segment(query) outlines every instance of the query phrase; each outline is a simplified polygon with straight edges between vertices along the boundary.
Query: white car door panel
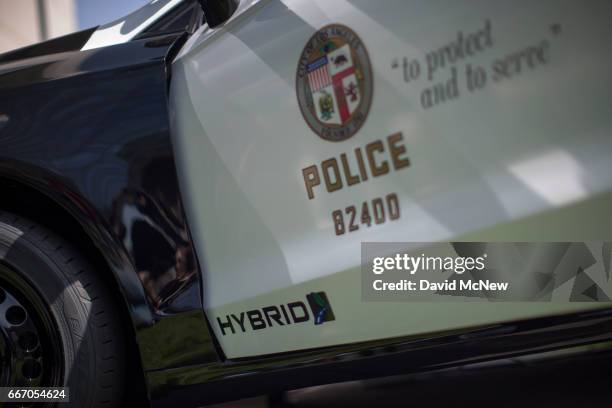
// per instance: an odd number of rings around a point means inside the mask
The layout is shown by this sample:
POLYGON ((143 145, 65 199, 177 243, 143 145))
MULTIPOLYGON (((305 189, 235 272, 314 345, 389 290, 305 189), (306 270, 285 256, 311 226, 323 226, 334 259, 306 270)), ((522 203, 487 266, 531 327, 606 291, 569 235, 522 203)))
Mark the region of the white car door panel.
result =
MULTIPOLYGON (((610 228, 609 214, 601 214, 602 222, 583 230, 562 222, 578 211, 594 211, 588 203, 612 188, 612 75, 612 57, 606 39, 612 38, 611 3, 602 0, 585 4, 573 1, 467 1, 265 0, 242 2, 234 18, 215 30, 203 27, 192 36, 173 62, 171 87, 172 129, 180 181, 192 234, 204 272, 204 308, 227 357, 236 358, 405 335, 414 335, 596 307, 590 304, 550 303, 502 303, 493 308, 478 302, 455 304, 368 303, 360 301, 360 242, 408 242, 451 241, 483 229, 493 230, 531 216, 553 217, 544 222, 530 219, 533 240, 560 240, 559 229, 571 240, 594 239, 610 228), (336 95, 322 100, 326 89, 335 90, 336 73, 322 79, 297 72, 312 36, 330 26, 353 30, 321 52, 331 73, 344 63, 359 71, 344 83, 347 90, 356 77, 360 93, 355 106, 336 95), (397 197, 400 217, 349 231, 350 219, 340 231, 333 213, 368 201, 397 197), (309 292, 326 292, 336 320, 319 325, 293 319, 289 309, 309 292), (320 85, 321 90, 312 111, 315 118, 344 124, 329 134, 317 135, 317 122, 309 123, 298 98, 298 87, 320 85), (264 320, 251 323, 247 312, 273 306, 282 313, 280 324, 264 320), (353 51, 350 62, 337 60, 343 40, 352 48, 364 47, 368 57, 353 51), (365 102, 364 80, 374 89, 370 100, 365 102), (371 103, 359 119, 361 103, 371 103), (556 225, 555 236, 545 226, 556 225)), ((499 232, 469 236, 473 238, 526 239, 499 232)), ((306 57, 304 67, 315 72, 315 64, 306 57)))

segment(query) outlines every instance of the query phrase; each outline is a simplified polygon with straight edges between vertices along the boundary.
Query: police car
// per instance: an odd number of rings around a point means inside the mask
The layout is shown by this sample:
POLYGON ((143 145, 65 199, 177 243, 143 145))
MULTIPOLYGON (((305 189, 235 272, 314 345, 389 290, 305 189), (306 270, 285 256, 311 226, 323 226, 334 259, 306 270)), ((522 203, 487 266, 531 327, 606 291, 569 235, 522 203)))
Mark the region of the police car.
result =
MULTIPOLYGON (((568 1, 511 2, 466 0, 461 2, 333 0, 156 0, 117 21, 0 55, 0 387, 68 387, 70 403, 77 407, 154 406, 191 406, 325 383, 436 369, 605 342, 612 337, 609 281, 612 192, 612 59, 606 39, 612 36, 609 1, 584 5, 568 1), (605 274, 580 290, 581 301, 496 302, 470 301, 367 301, 362 292, 362 242, 589 241, 605 242, 592 256, 602 260, 605 274)), ((565 281, 570 292, 578 277, 565 281)))

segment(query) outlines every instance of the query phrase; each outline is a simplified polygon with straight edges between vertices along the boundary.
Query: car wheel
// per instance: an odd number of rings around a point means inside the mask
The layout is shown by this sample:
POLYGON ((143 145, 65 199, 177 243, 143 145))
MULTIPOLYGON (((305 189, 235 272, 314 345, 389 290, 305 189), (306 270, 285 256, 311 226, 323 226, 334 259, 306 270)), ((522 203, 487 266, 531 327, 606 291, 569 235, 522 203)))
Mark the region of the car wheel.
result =
POLYGON ((125 344, 117 301, 106 283, 89 263, 69 243, 37 224, 12 214, 0 211, 0 386, 12 386, 69 387, 70 406, 87 407, 118 407, 122 401, 125 366, 125 344))

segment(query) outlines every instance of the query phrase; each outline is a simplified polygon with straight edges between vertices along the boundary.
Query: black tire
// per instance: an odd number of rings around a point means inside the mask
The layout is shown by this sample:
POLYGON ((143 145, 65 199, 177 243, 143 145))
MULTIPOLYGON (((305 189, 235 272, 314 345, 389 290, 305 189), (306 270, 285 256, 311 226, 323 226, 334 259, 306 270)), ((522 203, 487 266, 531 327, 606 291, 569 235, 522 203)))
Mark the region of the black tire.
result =
POLYGON ((43 378, 38 378, 42 386, 67 386, 70 392, 70 404, 60 404, 82 408, 95 407, 119 407, 122 402, 125 380, 125 338, 116 297, 96 271, 70 244, 46 229, 30 221, 12 214, 0 211, 0 288, 24 303, 24 307, 40 327, 41 334, 40 344, 45 354, 43 378))

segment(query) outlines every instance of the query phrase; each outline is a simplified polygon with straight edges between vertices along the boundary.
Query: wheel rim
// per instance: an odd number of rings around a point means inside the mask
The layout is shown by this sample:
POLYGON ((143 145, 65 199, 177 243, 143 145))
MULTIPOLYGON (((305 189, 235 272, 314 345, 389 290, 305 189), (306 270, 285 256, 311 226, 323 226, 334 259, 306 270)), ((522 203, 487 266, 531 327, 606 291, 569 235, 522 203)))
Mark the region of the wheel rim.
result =
POLYGON ((39 295, 29 282, 4 265, 0 264, 0 386, 58 386, 62 385, 61 341, 50 312, 39 295))

